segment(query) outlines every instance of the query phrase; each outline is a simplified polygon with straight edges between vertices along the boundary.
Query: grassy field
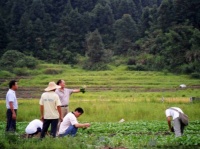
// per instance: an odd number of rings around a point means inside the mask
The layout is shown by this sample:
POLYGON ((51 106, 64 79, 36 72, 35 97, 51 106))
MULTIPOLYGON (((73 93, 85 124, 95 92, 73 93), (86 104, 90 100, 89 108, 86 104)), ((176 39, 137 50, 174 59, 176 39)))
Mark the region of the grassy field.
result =
POLYGON ((2 98, 3 99, 7 90, 7 85, 10 79, 16 78, 19 82, 18 99, 19 97, 18 124, 18 131, 19 135, 23 134, 25 128, 29 121, 40 117, 39 106, 39 99, 43 91, 51 80, 56 82, 59 79, 65 79, 68 88, 78 88, 83 85, 87 85, 86 94, 78 93, 71 95, 70 102, 70 111, 80 106, 86 111, 79 119, 80 122, 89 122, 93 125, 88 130, 80 130, 77 137, 73 138, 68 137, 54 140, 47 138, 41 142, 38 142, 38 139, 21 139, 18 135, 12 136, 2 135, 5 128, 5 100, 0 100, 0 116, 1 138, 0 147, 7 148, 32 148, 53 148, 63 148, 64 145, 68 148, 99 148, 103 149, 114 148, 147 148, 151 147, 168 148, 177 148, 177 146, 195 148, 200 144, 200 123, 199 119, 200 111, 200 106, 199 102, 190 102, 190 97, 200 97, 200 80, 190 78, 186 75, 176 75, 165 72, 151 72, 127 71, 125 67, 111 67, 111 70, 103 71, 85 71, 79 68, 66 65, 40 64, 36 70, 30 70, 30 74, 34 75, 23 77, 0 77, 2 81, 0 85, 2 98), (186 129, 185 136, 178 139, 174 139, 174 135, 168 133, 168 128, 164 112, 167 107, 175 106, 179 107, 189 116, 190 124, 186 129), (180 88, 179 84, 186 84, 187 88, 180 88), (118 123, 121 118, 125 119, 125 123, 118 123), (21 146, 15 146, 15 144, 21 144, 21 146), (13 143, 9 144, 11 139, 13 143))
MULTIPOLYGON (((77 107, 82 107, 85 111, 84 115, 80 117, 80 121, 93 122, 117 122, 121 119, 123 118, 124 119, 128 122, 141 120, 146 121, 155 121, 153 120, 161 121, 165 121, 165 117, 164 113, 165 109, 172 106, 176 106, 181 108, 190 118, 191 121, 198 120, 199 120, 200 110, 200 104, 198 103, 184 103, 164 102, 166 103, 158 102, 150 102, 148 101, 144 102, 122 101, 118 101, 96 100, 88 101, 82 100, 72 99, 70 103, 70 111, 72 111, 77 107)), ((18 117, 18 121, 22 122, 25 121, 27 122, 40 117, 39 104, 39 100, 35 99, 36 100, 30 100, 21 99, 19 102, 18 117)), ((5 105, 5 101, 1 101, 0 104, 0 112, 2 113, 0 116, 1 121, 5 121, 5 114, 6 109, 5 105)))

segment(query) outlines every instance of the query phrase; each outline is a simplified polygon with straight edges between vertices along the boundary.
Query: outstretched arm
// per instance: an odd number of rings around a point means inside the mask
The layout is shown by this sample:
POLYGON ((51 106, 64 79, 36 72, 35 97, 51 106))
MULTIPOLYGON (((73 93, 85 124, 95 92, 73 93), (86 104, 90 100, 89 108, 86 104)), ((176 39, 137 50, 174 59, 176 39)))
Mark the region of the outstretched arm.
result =
POLYGON ((74 88, 73 93, 77 93, 80 92, 85 93, 86 86, 85 85, 83 86, 79 89, 75 89, 74 88))
POLYGON ((77 93, 80 92, 80 89, 75 89, 74 88, 73 93, 77 93))
POLYGON ((74 125, 76 126, 74 127, 81 128, 86 128, 90 127, 90 123, 84 123, 82 124, 78 123, 74 125))

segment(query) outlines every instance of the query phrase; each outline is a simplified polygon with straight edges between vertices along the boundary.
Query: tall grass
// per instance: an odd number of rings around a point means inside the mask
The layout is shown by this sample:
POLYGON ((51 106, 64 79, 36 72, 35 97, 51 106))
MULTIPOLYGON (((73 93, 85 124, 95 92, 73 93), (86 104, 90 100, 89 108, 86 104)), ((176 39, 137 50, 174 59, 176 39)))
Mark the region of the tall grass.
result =
MULTIPOLYGON (((165 120, 165 116, 164 112, 166 108, 173 106, 179 107, 189 116, 190 120, 199 120, 200 110, 200 103, 195 103, 185 102, 166 101, 163 103, 159 101, 150 102, 148 101, 137 101, 139 102, 131 101, 118 101, 110 100, 112 101, 106 100, 73 100, 73 98, 70 102, 70 111, 73 111, 77 107, 82 107, 85 112, 79 119, 80 121, 85 122, 118 122, 122 117, 126 121, 136 121, 141 120, 148 121, 152 121, 156 120, 163 121, 165 120)), ((40 118, 39 103, 39 99, 33 100, 19 100, 18 118, 16 119, 19 121, 30 121, 36 118, 40 118)), ((4 101, 0 101, 0 112, 2 113, 0 116, 0 121, 5 121, 5 112, 6 110, 4 101)))

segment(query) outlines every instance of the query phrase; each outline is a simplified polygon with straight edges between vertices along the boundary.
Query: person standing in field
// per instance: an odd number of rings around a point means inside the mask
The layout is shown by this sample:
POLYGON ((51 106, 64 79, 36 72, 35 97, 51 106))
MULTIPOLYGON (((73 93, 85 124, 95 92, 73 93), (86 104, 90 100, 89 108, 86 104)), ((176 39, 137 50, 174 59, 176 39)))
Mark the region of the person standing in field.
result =
POLYGON ((27 126, 25 130, 25 131, 28 136, 28 138, 33 137, 35 135, 39 135, 37 134, 41 133, 43 124, 43 121, 38 119, 35 119, 31 121, 27 126))
POLYGON ((60 99, 61 103, 61 108, 63 119, 64 117, 69 111, 69 99, 71 94, 74 93, 78 93, 80 92, 85 93, 85 89, 84 87, 80 89, 71 89, 65 88, 65 81, 63 80, 59 80, 57 81, 57 85, 61 86, 62 87, 58 89, 57 88, 55 92, 57 93, 60 99))
POLYGON ((40 138, 44 138, 45 136, 45 134, 48 130, 50 123, 51 125, 51 131, 50 135, 51 135, 54 137, 56 137, 57 126, 58 124, 59 118, 61 122, 63 120, 61 112, 61 105, 59 97, 55 92, 56 89, 61 87, 57 85, 56 86, 55 82, 49 82, 49 84, 47 88, 45 90, 46 92, 41 95, 41 98, 39 102, 40 106, 41 119, 43 120, 43 129, 42 129, 40 138))
POLYGON ((63 120, 63 122, 61 122, 59 130, 59 137, 63 137, 67 135, 74 136, 76 135, 78 128, 86 128, 90 127, 90 123, 82 123, 84 124, 78 123, 77 118, 83 114, 84 112, 82 108, 80 107, 77 108, 73 111, 75 112, 71 112, 66 115, 63 120))
POLYGON ((16 130, 16 120, 17 116, 18 102, 17 100, 15 91, 19 88, 18 87, 17 81, 13 80, 9 82, 9 89, 6 95, 6 106, 7 110, 6 114, 7 122, 6 128, 6 132, 15 132, 16 130))
POLYGON ((172 107, 167 109, 166 108, 165 115, 166 115, 169 128, 170 132, 175 132, 175 136, 178 137, 183 135, 184 128, 185 126, 181 121, 179 117, 179 112, 183 113, 183 112, 180 108, 176 107, 172 107), (172 128, 171 120, 171 116, 173 120, 173 126, 172 128))

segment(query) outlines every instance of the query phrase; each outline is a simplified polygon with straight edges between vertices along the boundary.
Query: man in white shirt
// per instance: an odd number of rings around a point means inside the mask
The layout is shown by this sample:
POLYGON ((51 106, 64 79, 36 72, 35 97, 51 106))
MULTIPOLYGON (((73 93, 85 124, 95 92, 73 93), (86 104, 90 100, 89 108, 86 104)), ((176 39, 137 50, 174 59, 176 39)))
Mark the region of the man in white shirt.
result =
POLYGON ((28 137, 33 137, 33 136, 38 134, 38 133, 42 131, 42 128, 43 124, 42 120, 36 119, 35 119, 31 121, 27 126, 25 130, 26 134, 28 134, 28 137))
POLYGON ((165 114, 166 115, 169 128, 169 129, 171 132, 175 132, 175 136, 178 137, 183 135, 184 127, 184 125, 181 121, 179 116, 179 112, 183 113, 183 112, 180 108, 176 107, 173 107, 166 109, 165 114), (172 128, 171 121, 171 116, 173 120, 174 123, 172 128))
POLYGON ((41 98, 39 102, 40 106, 41 119, 43 120, 43 127, 40 138, 44 138, 46 133, 48 130, 50 123, 51 125, 51 135, 54 137, 56 137, 57 126, 58 124, 59 118, 62 123, 62 120, 61 107, 60 107, 61 105, 59 97, 55 92, 56 89, 61 87, 57 85, 56 86, 55 82, 49 82, 49 84, 47 88, 45 90, 46 92, 42 94, 41 98))
POLYGON ((82 123, 84 124, 78 123, 77 118, 84 113, 83 109, 79 107, 75 109, 74 112, 71 112, 66 115, 63 120, 63 122, 61 122, 59 130, 59 137, 62 137, 68 135, 75 136, 77 132, 78 128, 86 128, 90 127, 90 124, 88 123, 82 123))
POLYGON ((18 104, 15 92, 18 88, 18 86, 17 81, 13 80, 9 82, 9 89, 6 95, 6 105, 7 111, 6 115, 7 119, 6 131, 9 132, 15 132, 16 130, 16 120, 17 114, 18 104))

